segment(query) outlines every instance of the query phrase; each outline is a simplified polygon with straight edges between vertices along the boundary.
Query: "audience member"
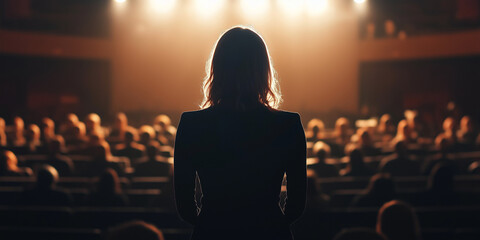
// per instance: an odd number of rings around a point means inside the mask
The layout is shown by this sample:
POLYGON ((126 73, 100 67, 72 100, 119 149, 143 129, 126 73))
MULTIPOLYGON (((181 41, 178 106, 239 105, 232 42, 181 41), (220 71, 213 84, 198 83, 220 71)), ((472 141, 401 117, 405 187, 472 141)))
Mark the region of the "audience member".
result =
POLYGON ((368 130, 364 128, 357 130, 358 142, 358 147, 362 152, 364 156, 377 156, 381 154, 381 151, 374 146, 374 143, 368 130))
POLYGON ((313 118, 315 119, 310 120, 307 125, 307 129, 305 135, 306 133, 306 138, 308 142, 315 142, 324 139, 325 137, 324 128, 325 130, 324 122, 319 119, 313 118))
POLYGON ((453 169, 455 173, 456 171, 454 162, 448 155, 448 153, 450 149, 450 146, 448 140, 441 136, 440 136, 435 139, 435 145, 437 149, 439 152, 437 155, 432 157, 425 160, 424 165, 422 169, 422 173, 425 175, 429 176, 436 165, 441 164, 447 165, 453 169))
POLYGON ((105 133, 103 128, 101 126, 101 119, 99 115, 95 113, 89 113, 85 119, 86 134, 89 135, 93 134, 93 133, 101 135, 104 139, 105 136, 105 133))
POLYGON ((56 137, 55 130, 55 123, 52 119, 45 117, 47 118, 43 118, 41 124, 41 141, 43 146, 48 145, 50 141, 54 139, 56 137))
POLYGON ((132 221, 130 222, 124 223, 108 230, 107 236, 107 240, 133 240, 131 239, 140 240, 164 240, 164 237, 161 231, 153 225, 142 221, 132 221))
POLYGON ((478 174, 476 175, 480 174, 480 160, 479 162, 478 160, 470 164, 468 168, 468 172, 472 174, 478 174))
POLYGON ((415 140, 415 142, 416 142, 420 144, 429 144, 432 142, 432 138, 431 131, 427 127, 422 121, 417 111, 414 111, 409 110, 405 111, 405 117, 410 130, 411 130, 411 138, 415 140))
POLYGON ((476 141, 478 136, 479 136, 478 132, 475 128, 472 119, 468 116, 463 116, 461 120, 460 121, 460 127, 456 134, 457 136, 458 142, 460 146, 459 146, 461 151, 473 151, 475 148, 476 141))
POLYGON ((339 175, 339 171, 334 165, 328 164, 325 161, 328 156, 330 153, 330 148, 326 143, 319 141, 314 144, 313 149, 314 156, 317 158, 318 162, 309 166, 310 169, 314 170, 317 176, 321 178, 334 177, 338 177, 339 175))
POLYGON ((111 144, 115 144, 124 142, 125 138, 125 133, 132 128, 128 126, 128 119, 125 113, 121 112, 117 113, 115 119, 114 124, 107 139, 107 141, 111 144))
POLYGON ((421 240, 421 235, 420 226, 418 222, 418 219, 412 207, 406 203, 401 201, 395 200, 385 203, 380 209, 378 214, 376 227, 377 233, 384 235, 388 240, 421 240))
POLYGON ((86 136, 86 132, 84 123, 80 122, 79 121, 72 129, 72 133, 69 139, 65 139, 66 146, 68 152, 73 152, 87 147, 88 141, 89 138, 86 136))
POLYGON ((366 165, 363 160, 363 155, 359 149, 355 148, 355 149, 351 150, 349 154, 349 160, 347 164, 347 167, 341 170, 340 173, 341 176, 349 176, 354 177, 369 176, 373 175, 375 172, 366 166, 366 165))
POLYGON ((29 168, 22 168, 18 167, 18 160, 15 154, 11 151, 5 150, 7 151, 2 151, 2 152, 0 156, 0 176, 31 176, 33 175, 33 171, 29 168))
POLYGON ((382 143, 383 142, 390 142, 394 137, 396 133, 396 127, 392 120, 390 115, 388 114, 383 114, 380 119, 377 131, 381 138, 382 143))
POLYGON ((49 165, 44 165, 38 170, 37 175, 37 179, 36 184, 34 188, 29 190, 25 190, 22 195, 20 203, 28 205, 47 206, 70 206, 72 203, 72 199, 69 193, 57 188, 56 185, 59 178, 58 173, 55 168, 49 165))
POLYGON ((127 157, 129 158, 131 162, 133 162, 144 156, 145 150, 145 146, 135 142, 138 140, 138 136, 136 130, 126 130, 124 134, 124 143, 122 144, 117 145, 116 148, 115 155, 118 156, 122 156, 127 157))
POLYGON ((7 139, 9 142, 8 146, 17 147, 21 147, 25 145, 26 144, 26 140, 24 134, 24 123, 23 119, 17 116, 13 118, 13 128, 11 133, 10 131, 10 135, 7 135, 7 139))
POLYGON ((125 170, 112 156, 109 144, 105 140, 98 145, 91 147, 93 162, 92 168, 90 172, 90 176, 98 176, 102 174, 107 168, 111 168, 116 171, 119 175, 123 176, 125 174, 125 170))
POLYGON ((135 176, 168 176, 172 175, 171 170, 172 172, 172 167, 170 163, 169 163, 164 159, 159 159, 158 153, 159 153, 158 147, 154 145, 148 146, 146 151, 147 153, 147 160, 139 162, 135 167, 135 176))
POLYGON ((2 118, 0 118, 0 149, 7 146, 7 137, 5 129, 5 120, 2 118))
POLYGON ((449 152, 453 152, 457 151, 458 144, 456 128, 456 123, 455 119, 451 117, 447 117, 443 122, 442 129, 443 127, 443 132, 438 135, 435 140, 435 142, 440 141, 442 141, 438 139, 445 139, 446 141, 447 148, 449 152))
POLYGON ((395 185, 393 181, 390 176, 391 175, 385 174, 377 174, 372 176, 370 180, 369 184, 365 192, 354 199, 351 206, 358 207, 381 207, 385 203, 393 199, 395 195, 395 185))
POLYGON ((388 173, 392 176, 396 177, 397 176, 414 176, 419 175, 419 165, 408 157, 406 145, 404 141, 397 141, 395 145, 395 153, 390 156, 384 158, 381 162, 379 166, 379 171, 384 173, 388 173))
POLYGON ((63 122, 59 129, 60 136, 61 134, 64 138, 67 144, 71 141, 70 140, 74 137, 74 127, 81 123, 79 120, 77 115, 72 113, 69 113, 66 117, 66 119, 64 123, 63 122))
POLYGON ((392 145, 394 146, 397 142, 402 141, 406 144, 407 148, 410 144, 416 143, 415 139, 412 138, 412 135, 411 130, 406 120, 401 120, 398 124, 397 133, 394 139, 392 139, 392 145))
POLYGON ((156 116, 153 127, 155 131, 157 140, 161 145, 174 146, 175 138, 177 129, 173 126, 171 124, 171 119, 167 115, 163 114, 156 116))
POLYGON ((16 152, 19 154, 29 154, 46 153, 46 149, 42 146, 40 129, 37 125, 33 124, 30 124, 27 129, 25 133, 25 145, 17 147, 16 152))
POLYGON ((424 206, 443 206, 454 205, 459 201, 458 196, 454 189, 454 171, 450 165, 440 163, 435 165, 427 180, 427 189, 424 193, 420 194, 418 199, 417 204, 424 206))
POLYGON ((158 143, 159 142, 155 141, 155 133, 156 135, 154 128, 148 125, 144 125, 139 128, 140 141, 138 142, 146 147, 147 147, 151 145, 157 145, 158 143))
POLYGON ((336 235, 333 239, 334 240, 387 240, 382 234, 378 233, 371 229, 367 228, 351 228, 347 229, 344 229, 336 235))
POLYGON ((121 184, 118 175, 116 171, 110 168, 107 168, 101 176, 97 184, 96 190, 90 195, 89 200, 89 205, 93 206, 110 207, 119 207, 128 205, 128 199, 126 195, 122 193, 121 184))
POLYGON ((63 137, 59 135, 57 135, 51 139, 49 145, 49 162, 48 164, 53 166, 59 173, 60 177, 71 176, 74 171, 74 165, 72 159, 69 157, 62 154, 65 152, 65 143, 63 137))

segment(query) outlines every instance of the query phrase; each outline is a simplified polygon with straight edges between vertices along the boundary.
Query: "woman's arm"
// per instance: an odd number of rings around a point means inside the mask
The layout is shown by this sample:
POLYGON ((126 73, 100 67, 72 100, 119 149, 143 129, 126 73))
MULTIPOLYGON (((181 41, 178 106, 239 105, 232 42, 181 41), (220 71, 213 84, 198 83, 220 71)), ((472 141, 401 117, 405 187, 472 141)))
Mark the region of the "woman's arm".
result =
POLYGON ((174 186, 175 198, 177 210, 182 219, 195 226, 197 217, 198 209, 195 199, 195 180, 196 172, 193 166, 192 158, 190 153, 194 152, 193 146, 194 140, 191 134, 193 129, 192 122, 188 120, 188 113, 183 113, 178 128, 175 144, 174 161, 174 186))
POLYGON ((286 170, 287 184, 287 197, 285 207, 285 214, 289 223, 292 223, 301 216, 304 210, 306 202, 306 143, 304 131, 300 120, 300 116, 296 114, 292 128, 292 146, 288 155, 286 170))

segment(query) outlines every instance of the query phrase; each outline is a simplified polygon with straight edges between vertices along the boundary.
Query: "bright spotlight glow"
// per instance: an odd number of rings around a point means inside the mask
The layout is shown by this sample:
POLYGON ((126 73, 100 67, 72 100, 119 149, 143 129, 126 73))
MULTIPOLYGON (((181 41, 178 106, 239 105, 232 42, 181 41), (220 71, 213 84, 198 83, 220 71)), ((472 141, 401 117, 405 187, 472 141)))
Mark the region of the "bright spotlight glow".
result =
POLYGON ((220 11, 224 5, 225 1, 226 0, 195 0, 195 6, 197 13, 203 16, 207 17, 220 11))
POLYGON ((329 4, 328 0, 307 0, 306 5, 309 15, 317 15, 327 10, 329 4))
POLYGON ((362 3, 366 2, 366 0, 354 0, 354 2, 359 4, 362 3))
POLYGON ((113 0, 118 3, 122 3, 126 2, 126 0, 113 0))
POLYGON ((157 13, 164 13, 162 14, 168 13, 175 7, 176 1, 177 0, 149 0, 149 2, 148 7, 152 10, 157 13))
POLYGON ((278 2, 281 7, 285 13, 285 14, 289 15, 293 15, 295 16, 301 13, 303 9, 304 5, 304 1, 300 0, 279 0, 278 2))
POLYGON ((270 0, 242 0, 241 5, 241 7, 243 11, 246 15, 259 15, 264 13, 268 10, 270 2, 268 1, 270 0))

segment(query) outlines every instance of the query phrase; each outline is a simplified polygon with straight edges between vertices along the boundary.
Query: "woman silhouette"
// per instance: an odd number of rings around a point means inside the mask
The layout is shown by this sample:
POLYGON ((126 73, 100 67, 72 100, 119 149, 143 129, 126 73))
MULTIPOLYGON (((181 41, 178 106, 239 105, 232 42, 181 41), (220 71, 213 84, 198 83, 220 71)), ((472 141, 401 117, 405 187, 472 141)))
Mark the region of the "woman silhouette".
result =
POLYGON ((234 27, 223 34, 217 42, 212 55, 207 65, 207 75, 204 82, 204 99, 202 110, 183 113, 179 124, 175 146, 174 179, 176 204, 178 212, 183 219, 194 226, 193 239, 254 239, 271 240, 293 239, 288 226, 301 215, 305 207, 306 191, 306 141, 299 114, 276 110, 281 98, 267 48, 262 38, 252 30, 244 27, 234 27), (279 205, 279 197, 285 172, 287 179, 287 200, 284 208, 279 205), (201 210, 195 200, 195 182, 197 174, 202 191, 201 210))

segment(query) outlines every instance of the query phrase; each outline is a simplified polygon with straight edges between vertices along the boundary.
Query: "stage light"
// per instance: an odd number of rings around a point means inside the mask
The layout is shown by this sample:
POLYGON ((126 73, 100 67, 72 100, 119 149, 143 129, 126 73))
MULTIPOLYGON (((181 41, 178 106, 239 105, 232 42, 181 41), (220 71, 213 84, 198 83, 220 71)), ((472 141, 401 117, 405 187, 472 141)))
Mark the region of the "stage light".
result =
POLYGON ((366 0, 354 0, 355 3, 360 4, 366 2, 366 0))
POLYGON ((176 1, 177 0, 149 0, 148 5, 148 7, 157 13, 161 13, 163 14, 168 13, 175 7, 176 1))
POLYGON ((242 0, 241 5, 242 11, 243 9, 244 14, 249 15, 259 15, 264 13, 268 10, 270 2, 268 1, 270 0, 242 0))
POLYGON ((279 0, 278 3, 281 7, 286 15, 295 16, 301 13, 304 7, 304 1, 302 0, 279 0))
POLYGON ((126 2, 126 0, 113 0, 118 3, 122 3, 126 2))
POLYGON ((328 0, 307 0, 306 4, 307 10, 307 11, 309 14, 310 15, 317 15, 321 13, 326 11, 329 3, 328 0))
POLYGON ((207 17, 220 11, 224 5, 225 4, 225 0, 195 0, 195 2, 194 2, 197 13, 200 15, 207 17))

